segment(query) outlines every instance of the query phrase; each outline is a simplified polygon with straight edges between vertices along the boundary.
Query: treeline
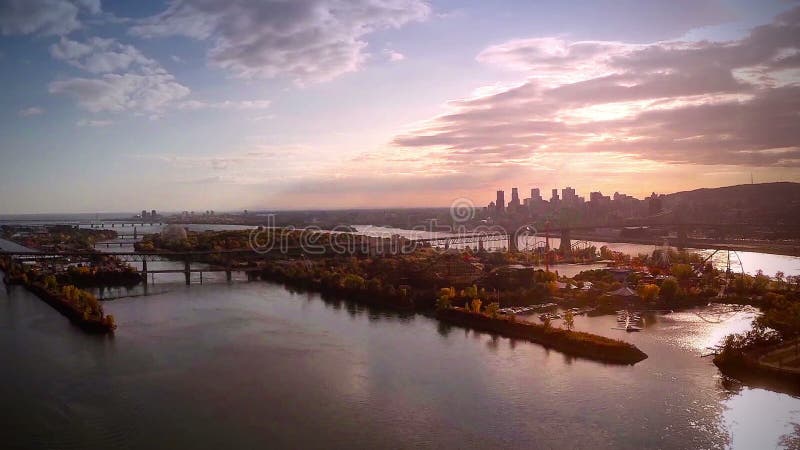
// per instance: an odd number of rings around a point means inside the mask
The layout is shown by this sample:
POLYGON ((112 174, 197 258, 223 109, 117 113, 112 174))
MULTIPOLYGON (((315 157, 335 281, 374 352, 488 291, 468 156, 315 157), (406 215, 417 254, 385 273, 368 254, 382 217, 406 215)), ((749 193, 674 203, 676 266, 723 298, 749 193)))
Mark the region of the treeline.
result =
POLYGON ((142 281, 141 274, 137 272, 134 268, 126 265, 113 268, 105 268, 93 266, 76 266, 70 267, 67 271, 58 273, 56 277, 58 283, 64 285, 70 284, 81 288, 111 286, 124 286, 129 287, 137 285, 142 281))
POLYGON ((25 269, 10 262, 3 257, 0 261, 0 270, 4 271, 6 276, 4 281, 9 284, 20 284, 56 309, 86 331, 102 333, 112 332, 116 327, 115 316, 104 313, 102 305, 94 295, 73 285, 60 285, 54 275, 43 275, 35 271, 25 269))
POLYGON ((496 333, 509 338, 525 339, 562 352, 569 355, 615 364, 634 364, 647 358, 646 354, 633 345, 625 342, 583 332, 579 332, 526 322, 518 322, 511 316, 498 315, 476 311, 472 308, 451 307, 437 310, 436 317, 445 322, 479 330, 496 333))

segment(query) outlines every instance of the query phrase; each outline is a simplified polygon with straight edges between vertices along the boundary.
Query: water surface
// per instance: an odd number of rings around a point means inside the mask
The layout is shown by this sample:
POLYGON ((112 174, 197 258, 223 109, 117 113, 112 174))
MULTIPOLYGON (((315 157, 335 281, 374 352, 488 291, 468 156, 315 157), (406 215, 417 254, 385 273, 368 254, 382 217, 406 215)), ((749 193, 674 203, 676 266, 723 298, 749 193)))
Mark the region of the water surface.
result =
POLYGON ((643 333, 627 334, 610 329, 614 318, 579 318, 577 326, 634 342, 651 357, 635 366, 613 366, 572 358, 537 345, 449 327, 427 317, 378 310, 343 301, 324 300, 316 294, 293 293, 276 284, 240 282, 185 286, 164 282, 162 294, 105 302, 106 311, 115 314, 120 328, 113 338, 90 336, 80 331, 47 305, 19 287, 0 290, 0 368, 0 396, 4 401, 0 430, 5 448, 410 448, 773 448, 800 418, 800 399, 759 389, 744 388, 725 380, 707 358, 700 358, 700 347, 722 328, 739 326, 748 316, 729 317, 719 323, 698 319, 694 312, 660 317, 643 333))

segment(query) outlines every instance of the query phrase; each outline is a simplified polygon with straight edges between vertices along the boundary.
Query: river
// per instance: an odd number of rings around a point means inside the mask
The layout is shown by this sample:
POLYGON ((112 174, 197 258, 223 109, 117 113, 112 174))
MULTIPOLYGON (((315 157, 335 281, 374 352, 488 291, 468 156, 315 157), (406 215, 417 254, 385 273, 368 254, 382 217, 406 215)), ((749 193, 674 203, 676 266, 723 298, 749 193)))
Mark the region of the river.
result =
POLYGON ((0 395, 3 401, 0 435, 4 448, 136 448, 565 448, 712 448, 773 449, 800 419, 800 398, 744 387, 723 378, 708 358, 700 358, 701 348, 726 333, 744 328, 754 313, 750 310, 722 314, 703 310, 659 316, 642 333, 626 334, 612 329, 614 317, 576 318, 577 327, 633 342, 650 356, 633 367, 612 366, 569 357, 533 344, 445 326, 426 316, 389 312, 344 301, 324 300, 317 294, 294 293, 279 285, 262 282, 214 283, 187 287, 180 282, 162 284, 158 295, 105 302, 105 309, 116 316, 119 328, 113 338, 87 335, 23 288, 0 289, 0 395))
MULTIPOLYGON (((653 316, 643 332, 628 334, 615 330, 614 316, 575 318, 578 329, 631 341, 650 356, 633 367, 611 366, 574 358, 532 344, 446 326, 422 315, 400 314, 291 291, 267 282, 222 284, 224 274, 212 274, 203 285, 183 286, 182 275, 160 275, 147 297, 131 297, 105 302, 106 311, 115 315, 120 328, 113 338, 86 335, 38 298, 18 287, 0 290, 0 367, 13 369, 0 372, 0 396, 4 401, 0 432, 4 448, 261 448, 445 448, 722 448, 745 449, 779 448, 782 437, 800 438, 793 424, 800 423, 800 398, 739 385, 721 375, 702 351, 729 333, 746 329, 755 311, 713 308, 653 316)), ((107 297, 139 294, 139 289, 107 291, 107 297)), ((778 268, 791 275, 790 266, 779 264, 778 268)))

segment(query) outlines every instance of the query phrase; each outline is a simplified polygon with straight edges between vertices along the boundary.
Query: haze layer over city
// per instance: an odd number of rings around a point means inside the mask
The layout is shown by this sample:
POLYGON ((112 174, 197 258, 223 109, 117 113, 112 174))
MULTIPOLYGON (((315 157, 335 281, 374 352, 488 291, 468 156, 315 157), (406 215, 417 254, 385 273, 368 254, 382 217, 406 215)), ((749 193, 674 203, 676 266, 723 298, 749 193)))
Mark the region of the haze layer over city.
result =
POLYGON ((615 1, 295 0, 0 0, 0 363, 1 443, 11 449, 76 448, 429 448, 800 449, 800 2, 785 0, 615 1))

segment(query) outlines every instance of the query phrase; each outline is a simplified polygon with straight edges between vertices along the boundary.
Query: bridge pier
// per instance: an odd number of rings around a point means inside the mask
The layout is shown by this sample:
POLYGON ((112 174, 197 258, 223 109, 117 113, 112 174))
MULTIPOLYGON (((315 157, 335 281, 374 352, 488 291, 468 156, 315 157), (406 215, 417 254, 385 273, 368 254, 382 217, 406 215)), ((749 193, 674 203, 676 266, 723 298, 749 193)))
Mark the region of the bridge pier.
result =
POLYGON ((571 252, 571 235, 569 229, 563 229, 561 232, 559 251, 563 256, 568 256, 571 252))
POLYGON ((147 280, 148 275, 147 260, 143 258, 142 267, 142 276, 145 287, 148 283, 148 278, 147 280))
POLYGON ((190 285, 191 280, 190 263, 188 259, 187 258, 184 262, 184 267, 185 283, 187 286, 190 285))
POLYGON ((518 246, 517 237, 515 233, 509 233, 508 236, 508 251, 512 253, 517 253, 518 251, 518 246))
POLYGON ((231 283, 232 281, 232 271, 230 266, 227 266, 226 269, 226 279, 228 283, 231 283))

